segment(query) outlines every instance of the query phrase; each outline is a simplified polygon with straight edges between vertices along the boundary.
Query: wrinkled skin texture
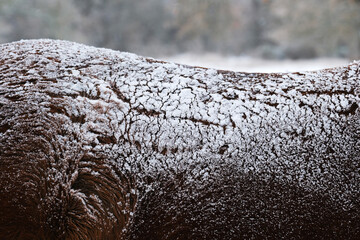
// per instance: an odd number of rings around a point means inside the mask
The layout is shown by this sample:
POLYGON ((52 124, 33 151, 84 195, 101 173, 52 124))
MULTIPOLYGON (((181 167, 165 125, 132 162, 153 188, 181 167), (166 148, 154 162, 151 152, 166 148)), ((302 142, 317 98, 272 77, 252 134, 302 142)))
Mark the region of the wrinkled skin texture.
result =
POLYGON ((0 239, 360 239, 360 233, 360 76, 359 63, 355 62, 345 67, 314 72, 283 74, 258 74, 238 73, 172 64, 105 49, 99 49, 64 41, 44 40, 33 40, 0 45, 0 239))

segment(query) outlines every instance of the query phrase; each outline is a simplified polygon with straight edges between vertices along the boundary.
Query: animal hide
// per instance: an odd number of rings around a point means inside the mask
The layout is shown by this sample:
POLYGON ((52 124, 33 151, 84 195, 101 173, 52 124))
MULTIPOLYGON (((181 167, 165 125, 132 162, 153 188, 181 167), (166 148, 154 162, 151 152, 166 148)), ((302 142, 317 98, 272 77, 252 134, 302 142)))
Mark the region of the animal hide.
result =
POLYGON ((91 47, 65 41, 47 40, 29 40, 0 45, 0 239, 281 239, 360 239, 360 82, 359 61, 343 67, 311 72, 278 74, 241 73, 194 67, 164 62, 127 53, 91 47))

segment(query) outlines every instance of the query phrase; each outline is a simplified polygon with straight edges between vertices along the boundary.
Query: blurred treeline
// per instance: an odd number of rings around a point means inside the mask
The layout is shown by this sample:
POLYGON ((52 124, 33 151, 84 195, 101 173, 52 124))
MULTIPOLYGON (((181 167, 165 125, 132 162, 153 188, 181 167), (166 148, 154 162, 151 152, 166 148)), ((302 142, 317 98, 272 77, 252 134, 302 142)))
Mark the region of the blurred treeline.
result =
POLYGON ((0 0, 0 42, 8 42, 21 39, 38 38, 48 38, 63 39, 80 42, 97 46, 122 50, 150 56, 173 55, 182 52, 193 52, 197 53, 214 52, 231 55, 249 55, 267 58, 293 58, 332 57, 360 58, 360 0, 303 0, 299 1, 291 0, 0 0))

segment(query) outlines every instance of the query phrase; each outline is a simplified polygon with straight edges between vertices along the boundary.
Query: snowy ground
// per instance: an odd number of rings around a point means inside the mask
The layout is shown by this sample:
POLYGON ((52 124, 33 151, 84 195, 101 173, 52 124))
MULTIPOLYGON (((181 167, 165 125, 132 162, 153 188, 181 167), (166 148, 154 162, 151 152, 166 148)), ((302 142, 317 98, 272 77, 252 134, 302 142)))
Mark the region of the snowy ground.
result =
POLYGON ((169 57, 162 57, 163 60, 195 66, 199 66, 211 68, 244 72, 283 72, 306 71, 317 70, 325 68, 337 67, 346 65, 351 61, 347 59, 333 58, 324 58, 305 60, 272 60, 258 59, 247 57, 228 57, 215 54, 193 55, 195 54, 183 54, 169 57))

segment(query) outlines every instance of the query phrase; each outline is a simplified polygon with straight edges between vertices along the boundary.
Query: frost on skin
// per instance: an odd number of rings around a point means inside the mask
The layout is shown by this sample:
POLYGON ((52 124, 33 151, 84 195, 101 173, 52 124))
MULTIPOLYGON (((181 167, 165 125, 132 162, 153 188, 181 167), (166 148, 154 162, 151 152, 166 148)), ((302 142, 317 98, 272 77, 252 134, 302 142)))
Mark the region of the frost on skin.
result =
POLYGON ((105 49, 100 49, 64 41, 44 40, 32 40, 0 45, 0 239, 358 239, 360 235, 360 107, 359 61, 345 67, 313 72, 278 74, 239 73, 179 65, 105 49))

